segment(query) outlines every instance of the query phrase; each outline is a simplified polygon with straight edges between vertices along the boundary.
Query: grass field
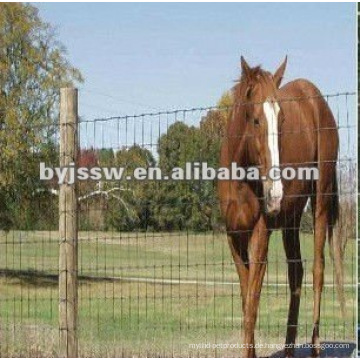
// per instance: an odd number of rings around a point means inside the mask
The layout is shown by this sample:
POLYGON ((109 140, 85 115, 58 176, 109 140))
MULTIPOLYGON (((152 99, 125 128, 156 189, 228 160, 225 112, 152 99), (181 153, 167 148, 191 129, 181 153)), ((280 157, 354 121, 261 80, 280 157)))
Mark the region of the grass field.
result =
MULTIPOLYGON (((239 350, 235 348, 214 349, 212 343, 236 344, 240 342, 241 320, 238 280, 224 234, 146 233, 80 232, 79 247, 79 269, 80 273, 79 304, 80 356, 129 356, 167 357, 176 356, 239 356, 239 350), (209 344, 210 348, 195 349, 189 344, 209 344)), ((58 349, 58 292, 56 279, 58 263, 58 238, 56 232, 12 232, 0 235, 0 321, 0 356, 56 356, 58 349)), ((263 290, 257 332, 257 342, 284 344, 289 293, 287 285, 285 257, 280 236, 276 232, 271 239, 268 269, 263 290)), ((347 309, 346 318, 342 320, 333 285, 333 269, 329 258, 326 262, 325 288, 322 305, 321 334, 323 341, 355 341, 355 287, 356 282, 355 241, 349 241, 346 255, 345 274, 347 309)), ((313 242, 312 236, 303 234, 301 243, 305 269, 305 278, 300 313, 299 342, 310 342, 312 326, 312 264, 313 242)), ((262 349, 258 355, 269 355, 276 350, 262 349)))

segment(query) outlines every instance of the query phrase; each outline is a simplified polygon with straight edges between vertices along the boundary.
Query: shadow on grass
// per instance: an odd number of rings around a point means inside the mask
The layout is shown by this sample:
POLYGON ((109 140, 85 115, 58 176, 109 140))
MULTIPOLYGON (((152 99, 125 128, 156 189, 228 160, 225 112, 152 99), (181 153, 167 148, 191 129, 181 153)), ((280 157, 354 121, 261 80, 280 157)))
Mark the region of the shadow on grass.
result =
POLYGON ((43 287, 54 286, 58 286, 58 274, 50 274, 46 272, 37 270, 20 270, 0 269, 0 277, 9 279, 17 283, 17 281, 22 284, 26 284, 30 285, 43 287))
MULTIPOLYGON (((49 273, 44 271, 36 270, 18 270, 4 269, 0 269, 0 278, 5 278, 20 282, 20 283, 30 285, 37 286, 41 287, 58 286, 58 274, 54 273, 49 273)), ((110 282, 115 280, 109 277, 103 277, 93 276, 79 275, 78 279, 80 283, 83 282, 102 282, 106 281, 110 282)))
MULTIPOLYGON (((348 342, 322 342, 321 344, 323 348, 321 351, 320 356, 322 358, 347 358, 356 357, 355 353, 356 349, 356 344, 348 342)), ((311 358, 311 351, 310 344, 300 344, 304 347, 295 349, 294 357, 299 358, 311 358)), ((284 350, 280 350, 270 355, 269 358, 285 358, 284 350)))

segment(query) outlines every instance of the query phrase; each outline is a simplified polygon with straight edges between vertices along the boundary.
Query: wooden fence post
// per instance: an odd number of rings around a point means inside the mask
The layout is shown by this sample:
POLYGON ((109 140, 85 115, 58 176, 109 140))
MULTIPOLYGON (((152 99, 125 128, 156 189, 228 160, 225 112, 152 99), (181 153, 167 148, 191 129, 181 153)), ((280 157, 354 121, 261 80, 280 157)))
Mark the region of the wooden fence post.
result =
MULTIPOLYGON (((59 234, 60 238, 59 253, 59 345, 59 357, 78 357, 77 321, 78 303, 77 287, 78 255, 78 222, 76 178, 72 184, 68 171, 65 182, 60 185, 59 202, 59 234)), ((60 92, 60 167, 68 167, 76 163, 78 148, 78 91, 74 88, 62 88, 60 92)))

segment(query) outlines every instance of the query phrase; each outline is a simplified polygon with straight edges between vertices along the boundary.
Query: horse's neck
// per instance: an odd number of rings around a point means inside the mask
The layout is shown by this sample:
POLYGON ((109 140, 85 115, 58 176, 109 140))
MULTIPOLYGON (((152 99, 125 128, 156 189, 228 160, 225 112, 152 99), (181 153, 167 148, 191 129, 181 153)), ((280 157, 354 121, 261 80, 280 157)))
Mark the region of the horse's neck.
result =
POLYGON ((246 123, 244 119, 241 114, 234 114, 229 125, 227 134, 228 138, 229 161, 230 163, 235 162, 240 166, 247 166, 246 162, 247 158, 246 153, 246 140, 245 131, 246 123))

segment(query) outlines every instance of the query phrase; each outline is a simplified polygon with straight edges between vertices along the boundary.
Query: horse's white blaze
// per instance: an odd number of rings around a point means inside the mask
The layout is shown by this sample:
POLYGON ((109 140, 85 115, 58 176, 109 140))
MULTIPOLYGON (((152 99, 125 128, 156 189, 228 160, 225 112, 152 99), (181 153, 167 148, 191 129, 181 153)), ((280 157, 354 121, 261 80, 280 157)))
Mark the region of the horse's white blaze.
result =
MULTIPOLYGON (((278 117, 280 108, 277 102, 268 101, 263 104, 263 108, 265 116, 267 121, 268 129, 268 146, 270 151, 271 161, 271 168, 279 168, 280 164, 279 154, 279 150, 278 117)), ((281 179, 277 179, 272 182, 272 187, 270 193, 272 200, 274 200, 277 205, 280 206, 280 203, 283 196, 283 187, 281 179)))

